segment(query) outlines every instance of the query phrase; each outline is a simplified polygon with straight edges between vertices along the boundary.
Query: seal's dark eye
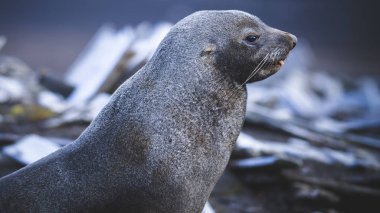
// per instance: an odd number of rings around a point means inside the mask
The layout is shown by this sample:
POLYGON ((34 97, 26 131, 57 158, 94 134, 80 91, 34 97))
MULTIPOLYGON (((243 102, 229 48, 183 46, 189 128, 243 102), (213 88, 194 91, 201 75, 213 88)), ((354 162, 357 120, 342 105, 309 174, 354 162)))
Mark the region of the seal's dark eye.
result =
POLYGON ((253 43, 260 37, 257 35, 250 35, 246 37, 245 40, 249 43, 253 43))

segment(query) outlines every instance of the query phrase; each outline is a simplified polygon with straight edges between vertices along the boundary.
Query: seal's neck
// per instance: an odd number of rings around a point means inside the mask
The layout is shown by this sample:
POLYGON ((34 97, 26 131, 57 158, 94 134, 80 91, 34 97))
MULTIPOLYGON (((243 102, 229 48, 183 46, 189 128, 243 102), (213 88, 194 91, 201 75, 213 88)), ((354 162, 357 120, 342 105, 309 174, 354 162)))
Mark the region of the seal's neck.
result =
POLYGON ((154 59, 151 63, 147 64, 147 70, 155 74, 150 73, 149 75, 154 76, 159 83, 164 85, 172 90, 171 94, 177 93, 183 97, 188 95, 201 97, 212 96, 220 101, 229 102, 235 102, 236 99, 245 98, 246 94, 246 88, 237 83, 214 67, 212 63, 199 57, 178 54, 173 57, 166 57, 163 55, 154 59), (161 63, 159 69, 155 69, 158 63, 161 63))

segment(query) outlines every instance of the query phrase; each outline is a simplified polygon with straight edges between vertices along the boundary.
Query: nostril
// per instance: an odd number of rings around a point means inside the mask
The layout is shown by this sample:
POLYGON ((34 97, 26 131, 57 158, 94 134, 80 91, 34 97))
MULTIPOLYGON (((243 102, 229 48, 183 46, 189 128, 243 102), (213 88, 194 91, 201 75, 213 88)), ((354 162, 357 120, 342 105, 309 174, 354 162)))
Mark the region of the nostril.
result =
POLYGON ((295 48, 296 45, 298 40, 296 36, 292 34, 285 32, 284 35, 285 33, 285 37, 287 41, 288 42, 289 42, 288 44, 290 45, 291 49, 295 48))
POLYGON ((298 38, 297 40, 297 37, 289 33, 288 36, 290 37, 291 45, 292 43, 292 48, 294 48, 296 46, 298 38))

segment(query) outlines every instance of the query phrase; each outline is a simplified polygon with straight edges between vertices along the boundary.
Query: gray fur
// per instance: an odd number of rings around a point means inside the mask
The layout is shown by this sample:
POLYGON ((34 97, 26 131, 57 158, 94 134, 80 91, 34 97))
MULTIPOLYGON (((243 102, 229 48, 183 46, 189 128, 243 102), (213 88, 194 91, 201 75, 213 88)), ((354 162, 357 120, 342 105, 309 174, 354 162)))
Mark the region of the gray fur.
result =
MULTIPOLYGON (((243 123, 247 96, 245 86, 240 86, 269 50, 281 47, 285 58, 295 40, 291 35, 268 27, 256 17, 240 11, 201 11, 188 16, 175 25, 159 46, 151 60, 137 73, 123 84, 113 95, 111 100, 96 118, 75 142, 40 160, 1 179, 0 184, 0 212, 200 212, 208 198, 215 184, 225 168, 243 123), (261 34, 256 46, 247 46, 243 41, 247 28, 261 34)), ((266 66, 250 82, 262 79, 274 73, 277 69, 266 66)))

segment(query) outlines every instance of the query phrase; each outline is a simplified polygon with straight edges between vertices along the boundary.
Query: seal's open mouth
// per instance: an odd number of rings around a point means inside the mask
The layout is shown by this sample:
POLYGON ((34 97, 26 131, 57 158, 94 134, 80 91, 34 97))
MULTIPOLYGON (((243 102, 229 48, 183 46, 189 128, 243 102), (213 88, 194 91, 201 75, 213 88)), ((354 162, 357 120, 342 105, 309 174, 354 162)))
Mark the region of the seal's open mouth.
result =
POLYGON ((263 67, 261 70, 261 74, 266 77, 268 77, 273 74, 279 71, 284 65, 288 55, 288 53, 284 53, 281 55, 276 55, 273 57, 271 62, 267 62, 268 65, 263 67))
POLYGON ((285 56, 279 57, 276 61, 275 59, 273 64, 275 65, 275 67, 279 69, 280 68, 285 64, 285 61, 287 57, 287 53, 285 56))
POLYGON ((275 68, 278 70, 279 69, 285 64, 285 60, 287 59, 283 58, 285 59, 280 59, 276 61, 274 62, 276 63, 273 63, 275 68))

